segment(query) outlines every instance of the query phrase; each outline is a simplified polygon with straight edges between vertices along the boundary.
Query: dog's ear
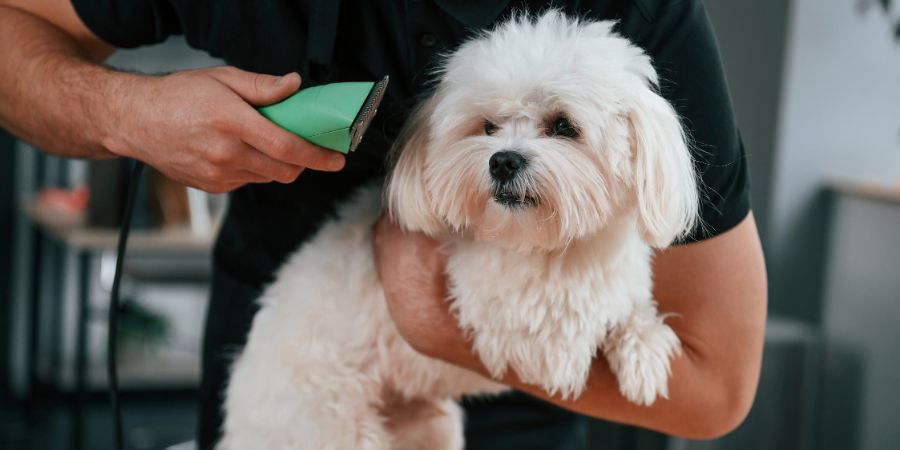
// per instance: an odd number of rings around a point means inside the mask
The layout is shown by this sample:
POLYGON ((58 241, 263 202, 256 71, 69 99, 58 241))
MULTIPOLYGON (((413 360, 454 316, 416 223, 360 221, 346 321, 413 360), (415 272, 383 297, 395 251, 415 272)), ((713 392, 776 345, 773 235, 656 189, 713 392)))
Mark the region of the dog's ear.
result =
POLYGON ((686 138, 677 114, 673 107, 647 84, 636 89, 637 94, 628 114, 630 126, 635 172, 635 187, 640 225, 643 238, 650 246, 664 248, 691 230, 697 222, 699 196, 696 177, 686 138))
POLYGON ((392 149, 393 166, 388 177, 386 191, 388 211, 392 219, 405 229, 413 231, 422 231, 432 236, 440 231, 440 222, 434 211, 433 203, 425 179, 427 150, 431 140, 429 118, 434 108, 435 100, 429 99, 414 111, 401 132, 392 149))

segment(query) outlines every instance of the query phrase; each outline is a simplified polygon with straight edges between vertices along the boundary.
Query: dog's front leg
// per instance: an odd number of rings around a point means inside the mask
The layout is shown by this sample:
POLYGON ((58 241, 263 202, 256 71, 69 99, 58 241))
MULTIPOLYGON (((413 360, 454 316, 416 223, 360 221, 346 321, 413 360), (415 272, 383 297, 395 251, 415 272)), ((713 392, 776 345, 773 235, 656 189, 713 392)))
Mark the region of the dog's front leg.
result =
POLYGON ((658 396, 668 398, 668 379, 671 372, 671 358, 679 354, 681 349, 680 342, 673 330, 664 323, 653 302, 645 302, 636 305, 633 314, 622 323, 613 328, 602 344, 602 348, 612 371, 617 377, 620 393, 629 400, 640 405, 652 405, 658 396))
POLYGON ((482 361, 495 379, 500 379, 508 369, 512 369, 522 382, 538 386, 550 394, 559 394, 566 398, 577 398, 585 387, 596 348, 596 340, 593 334, 583 333, 579 335, 565 332, 576 328, 547 328, 531 331, 523 330, 515 331, 491 329, 480 330, 473 333, 473 346, 482 361))

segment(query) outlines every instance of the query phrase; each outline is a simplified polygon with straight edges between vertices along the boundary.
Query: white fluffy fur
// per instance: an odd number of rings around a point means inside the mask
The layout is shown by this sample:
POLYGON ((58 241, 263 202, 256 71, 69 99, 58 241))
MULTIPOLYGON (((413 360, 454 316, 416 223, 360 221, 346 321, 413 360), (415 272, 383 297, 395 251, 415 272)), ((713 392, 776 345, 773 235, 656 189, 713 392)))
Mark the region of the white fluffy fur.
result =
MULTIPOLYGON (((671 357, 679 352, 679 341, 657 312, 651 293, 651 247, 665 247, 695 223, 698 198, 691 160, 677 116, 671 106, 655 92, 656 74, 646 54, 612 31, 612 22, 577 21, 553 11, 536 18, 520 16, 465 44, 448 58, 435 93, 414 115, 399 142, 399 157, 386 190, 389 212, 406 228, 426 232, 447 242, 452 307, 482 361, 496 378, 511 369, 524 381, 572 398, 583 391, 592 360, 600 350, 619 379, 621 393, 636 403, 649 405, 659 396, 666 396, 671 357), (529 165, 512 185, 518 195, 534 199, 534 205, 508 206, 494 200, 495 187, 488 172, 488 160, 495 152, 513 149, 525 155, 529 165), (570 119, 580 132, 576 139, 549 135, 547 129, 558 116, 570 119), (496 133, 484 133, 485 119, 497 125, 496 133)), ((453 400, 464 394, 497 392, 506 388, 479 375, 418 354, 400 337, 388 313, 371 254, 372 225, 381 212, 380 190, 368 187, 341 209, 339 217, 289 259, 264 295, 247 344, 234 365, 225 406, 226 418, 220 450, 279 449, 462 449, 461 413, 453 400)))

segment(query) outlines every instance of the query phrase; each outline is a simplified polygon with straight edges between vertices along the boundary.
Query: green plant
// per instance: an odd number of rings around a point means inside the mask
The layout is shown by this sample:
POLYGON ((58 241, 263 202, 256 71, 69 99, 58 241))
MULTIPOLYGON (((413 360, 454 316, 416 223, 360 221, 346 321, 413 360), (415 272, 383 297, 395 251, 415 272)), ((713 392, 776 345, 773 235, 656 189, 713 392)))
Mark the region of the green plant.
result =
POLYGON ((123 351, 148 350, 164 345, 171 334, 171 324, 165 315, 149 309, 133 300, 125 300, 120 306, 119 315, 120 319, 118 338, 122 345, 119 349, 123 351))

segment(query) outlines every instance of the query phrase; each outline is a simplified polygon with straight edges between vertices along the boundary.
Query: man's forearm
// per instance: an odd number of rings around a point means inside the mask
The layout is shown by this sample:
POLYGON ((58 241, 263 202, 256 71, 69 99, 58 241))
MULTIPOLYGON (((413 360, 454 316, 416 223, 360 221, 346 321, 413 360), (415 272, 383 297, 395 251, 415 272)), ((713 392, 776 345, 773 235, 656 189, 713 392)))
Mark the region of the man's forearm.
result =
MULTIPOLYGON (((653 429, 671 434, 693 438, 715 437, 732 428, 742 419, 745 412, 734 404, 747 400, 734 398, 746 390, 732 389, 733 383, 723 383, 721 373, 715 366, 721 362, 705 351, 702 346, 685 328, 684 319, 674 316, 667 321, 682 337, 683 353, 672 360, 672 375, 669 381, 669 399, 660 398, 650 407, 640 406, 629 401, 619 393, 618 382, 602 355, 595 358, 585 388, 580 396, 574 399, 549 394, 540 387, 522 382, 511 368, 498 380, 514 388, 581 414, 653 429)), ((408 270, 410 264, 422 264, 427 267, 443 266, 441 255, 427 252, 425 257, 401 251, 392 261, 391 270, 399 268, 407 279, 401 283, 389 283, 400 290, 385 290, 393 318, 416 317, 411 326, 400 326, 400 331, 411 345, 421 353, 476 372, 488 378, 494 378, 471 347, 471 343, 457 325, 457 321, 446 307, 444 290, 446 285, 443 272, 408 270), (390 301, 398 298, 426 298, 428 302, 390 301)), ((409 239, 427 239, 418 234, 409 239)))
POLYGON ((102 146, 102 141, 110 126, 114 126, 112 119, 117 113, 111 99, 123 94, 130 74, 118 73, 95 63, 109 54, 103 50, 83 48, 73 37, 54 25, 32 14, 13 7, 0 5, 0 124, 15 135, 53 154, 89 158, 103 158, 114 156, 102 146))
MULTIPOLYGON (((720 416, 715 412, 733 409, 723 403, 738 401, 729 397, 733 394, 718 389, 722 384, 711 376, 716 372, 708 367, 711 362, 696 354, 689 347, 684 349, 684 354, 672 360, 672 376, 669 383, 669 398, 658 398, 651 407, 640 406, 629 401, 619 393, 617 380, 603 357, 595 358, 584 392, 578 398, 563 398, 559 395, 549 395, 540 387, 522 382, 512 370, 507 371, 500 381, 518 390, 582 414, 628 424, 646 427, 672 434, 690 438, 705 439, 722 435, 724 430, 733 428, 742 417, 732 420, 720 416), (734 426, 727 424, 723 426, 723 421, 735 422, 734 426)), ((446 347, 433 355, 446 361, 479 373, 488 378, 493 378, 478 357, 466 346, 450 352, 446 347)))

